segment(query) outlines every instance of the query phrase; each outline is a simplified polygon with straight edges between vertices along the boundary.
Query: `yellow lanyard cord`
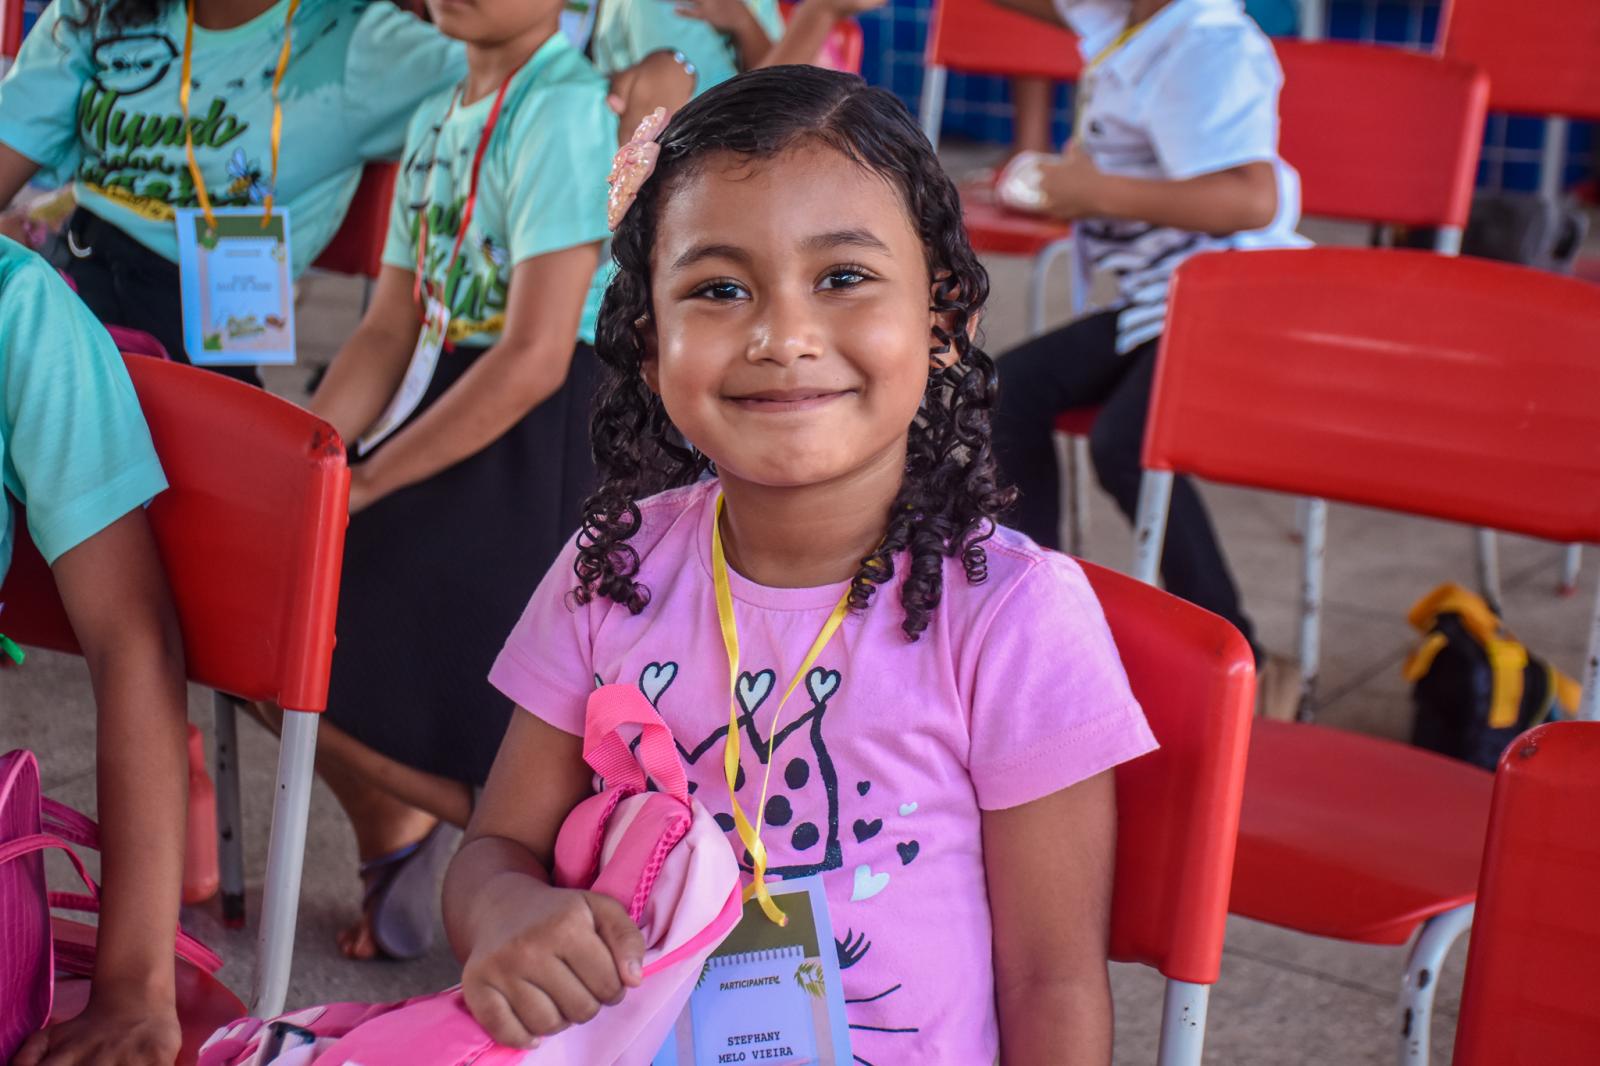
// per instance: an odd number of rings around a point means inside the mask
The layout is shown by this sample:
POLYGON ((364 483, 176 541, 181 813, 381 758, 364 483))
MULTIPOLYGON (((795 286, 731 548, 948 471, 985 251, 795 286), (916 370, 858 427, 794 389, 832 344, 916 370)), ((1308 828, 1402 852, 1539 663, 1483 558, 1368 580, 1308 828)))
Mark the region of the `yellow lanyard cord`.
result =
POLYGON ((740 646, 720 526, 724 503, 720 492, 716 502, 712 539, 713 574, 719 621, 729 665, 730 689, 730 719, 724 754, 725 777, 738 836, 752 857, 753 881, 744 890, 744 899, 757 898, 763 911, 771 921, 781 926, 788 920, 772 898, 765 882, 767 855, 760 837, 770 780, 772 757, 782 710, 835 634, 848 612, 850 592, 845 592, 818 634, 775 709, 769 728, 764 772, 755 825, 751 825, 735 793, 740 763, 741 735, 738 683, 740 675, 740 646))
POLYGON ((1088 79, 1093 72, 1131 40, 1146 23, 1140 22, 1128 26, 1104 48, 1088 61, 1079 76, 1078 87, 1075 91, 1073 131, 1075 136, 1080 127, 1082 116, 1088 101, 1088 79))
MULTIPOLYGON (((190 113, 193 43, 195 23, 195 0, 187 0, 185 37, 182 58, 179 98, 184 130, 187 162, 198 200, 209 226, 215 229, 216 221, 211 201, 195 154, 190 113)), ((270 184, 264 199, 263 230, 269 225, 274 203, 281 142, 282 114, 280 88, 291 56, 292 44, 292 22, 300 0, 289 0, 286 17, 283 43, 272 83, 273 114, 270 132, 271 172, 270 184)))

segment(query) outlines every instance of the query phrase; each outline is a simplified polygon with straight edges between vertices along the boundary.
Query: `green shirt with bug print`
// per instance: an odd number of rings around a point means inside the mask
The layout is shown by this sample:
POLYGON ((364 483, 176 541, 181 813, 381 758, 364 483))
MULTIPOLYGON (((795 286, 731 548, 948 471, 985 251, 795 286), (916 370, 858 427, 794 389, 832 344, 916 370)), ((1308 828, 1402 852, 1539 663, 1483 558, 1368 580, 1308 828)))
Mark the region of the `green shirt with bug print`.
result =
MULTIPOLYGON (((79 204, 169 260, 177 259, 173 208, 199 206, 185 154, 184 123, 179 98, 185 18, 185 3, 172 1, 153 23, 117 28, 104 16, 89 21, 85 0, 54 0, 28 36, 0 90, 0 140, 61 180, 72 180, 79 204)), ((386 0, 301 0, 291 27, 291 56, 280 91, 283 121, 275 203, 291 212, 293 272, 297 277, 330 241, 351 201, 364 162, 395 157, 401 146, 406 122, 420 101, 460 79, 465 73, 464 47, 386 0)), ((216 206, 260 205, 271 181, 272 84, 284 38, 288 0, 279 0, 259 16, 228 31, 195 27, 189 125, 206 190, 216 206)))
MULTIPOLYGON (((453 87, 419 106, 408 133, 382 261, 410 271, 417 270, 419 219, 427 212, 428 245, 422 263, 429 290, 441 294, 451 313, 448 340, 476 346, 495 344, 503 330, 512 269, 525 259, 607 239, 607 176, 617 144, 617 119, 606 103, 607 83, 562 33, 556 33, 512 76, 481 167, 475 205, 458 255, 451 259, 471 183, 473 163, 496 93, 462 105, 453 87)), ((592 278, 576 340, 592 344, 600 301, 609 272, 604 262, 592 278)))

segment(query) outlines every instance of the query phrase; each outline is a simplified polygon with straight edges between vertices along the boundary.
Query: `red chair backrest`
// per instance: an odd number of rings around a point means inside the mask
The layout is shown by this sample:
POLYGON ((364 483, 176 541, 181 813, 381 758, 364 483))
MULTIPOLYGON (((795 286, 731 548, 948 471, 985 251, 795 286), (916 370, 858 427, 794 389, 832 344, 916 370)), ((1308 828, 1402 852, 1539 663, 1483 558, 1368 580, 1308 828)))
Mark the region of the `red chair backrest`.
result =
POLYGON ((1600 1062, 1600 907, 1596 907, 1600 864, 1600 722, 1563 722, 1538 727, 1516 740, 1503 755, 1498 767, 1455 1044, 1454 1066, 1532 1066, 1536 1064, 1600 1062))
MULTIPOLYGON (((210 687, 247 698, 273 700, 289 710, 319 711, 325 708, 347 509, 349 477, 342 444, 330 425, 285 400, 203 369, 133 355, 125 359, 170 486, 147 509, 182 627, 189 677, 210 687)), ((19 520, 15 557, 0 589, 7 634, 22 643, 75 653, 79 650, 50 573, 19 520)))
POLYGON ((1302 209, 1306 215, 1407 225, 1465 226, 1470 208, 1489 93, 1487 76, 1470 65, 1392 48, 1342 42, 1285 40, 1274 41, 1285 79, 1280 101, 1280 154, 1299 172, 1302 182, 1302 209))
POLYGON ((1145 467, 1192 473, 1215 480, 1491 527, 1567 543, 1600 541, 1600 286, 1503 263, 1391 249, 1317 248, 1200 255, 1180 266, 1172 286, 1144 448, 1145 467))
POLYGON ((926 64, 958 72, 996 75, 1042 77, 1060 81, 1075 81, 1083 69, 1077 36, 1066 30, 1000 6, 990 0, 936 0, 931 14, 926 49, 926 64))
POLYGON ((14 59, 20 48, 23 35, 23 0, 0 0, 0 57, 14 59))
POLYGON ((1446 5, 1441 32, 1441 47, 1444 55, 1475 64, 1486 71, 1491 81, 1490 105, 1495 111, 1600 119, 1600 4, 1585 0, 1453 0, 1446 5))
POLYGON ((328 245, 313 263, 314 267, 335 273, 376 278, 382 267, 382 253, 387 233, 390 209, 398 167, 392 163, 369 163, 365 167, 359 184, 340 227, 328 245))
MULTIPOLYGON (((830 31, 819 53, 813 61, 815 65, 840 72, 857 74, 861 73, 864 45, 861 27, 854 19, 846 18, 836 22, 830 31)), ((779 7, 786 23, 791 19, 798 4, 784 1, 779 7)))
POLYGON ((1206 984, 1215 983, 1219 972, 1246 762, 1255 677, 1252 653, 1242 636, 1224 620, 1160 590, 1113 571, 1083 564, 1107 617, 1134 691, 1161 748, 1116 769, 1118 832, 1110 952, 1113 959, 1154 966, 1170 978, 1206 984))

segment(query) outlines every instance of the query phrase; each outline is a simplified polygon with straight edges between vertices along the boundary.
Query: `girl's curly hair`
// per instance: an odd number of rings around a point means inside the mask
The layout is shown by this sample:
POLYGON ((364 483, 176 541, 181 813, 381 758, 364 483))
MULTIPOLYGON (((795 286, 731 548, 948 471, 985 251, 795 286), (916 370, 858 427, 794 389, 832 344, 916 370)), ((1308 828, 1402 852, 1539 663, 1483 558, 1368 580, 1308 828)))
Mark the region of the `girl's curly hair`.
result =
POLYGON ((679 112, 661 134, 658 166, 619 225, 611 245, 616 271, 601 304, 596 349, 605 369, 591 430, 601 485, 586 503, 575 566, 579 604, 601 595, 638 613, 649 601, 649 590, 636 580, 640 558, 628 542, 641 526, 638 500, 663 490, 692 483, 712 469, 710 460, 684 442, 640 371, 646 350, 643 333, 652 315, 650 261, 660 202, 677 184, 713 157, 726 152, 744 160, 771 158, 807 141, 832 149, 888 181, 898 191, 921 238, 933 283, 932 310, 939 315, 925 396, 911 428, 903 483, 886 519, 887 531, 880 546, 862 561, 848 596, 852 610, 865 609, 877 586, 893 580, 899 553, 909 553, 901 594, 907 638, 917 640, 943 596, 943 558, 959 555, 970 583, 986 579, 985 541, 1014 493, 999 486, 991 450, 990 414, 998 385, 994 364, 971 338, 988 292, 988 277, 970 245, 962 222, 959 196, 924 135, 896 97, 855 77, 803 65, 752 70, 706 92, 679 112))

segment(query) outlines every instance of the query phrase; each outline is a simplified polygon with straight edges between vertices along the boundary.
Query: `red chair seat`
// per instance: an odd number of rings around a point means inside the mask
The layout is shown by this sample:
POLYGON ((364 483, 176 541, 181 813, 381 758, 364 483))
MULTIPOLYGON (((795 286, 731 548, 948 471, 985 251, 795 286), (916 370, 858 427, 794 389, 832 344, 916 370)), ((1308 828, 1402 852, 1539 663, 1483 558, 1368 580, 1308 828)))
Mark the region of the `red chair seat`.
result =
MULTIPOLYGON (((212 975, 182 960, 176 959, 176 994, 183 1044, 174 1066, 190 1066, 195 1063, 201 1046, 220 1027, 249 1013, 245 1005, 212 975)), ((57 976, 51 1015, 51 1022, 60 1022, 77 1016, 87 1004, 91 982, 85 977, 57 976)), ((87 946, 94 944, 95 928, 67 919, 52 917, 52 935, 59 940, 67 940, 87 946)))
POLYGON ((1478 767, 1395 742, 1322 727, 1258 719, 1253 731, 1230 907, 1232 913, 1303 932, 1354 942, 1402 944, 1424 920, 1475 899, 1494 777, 1478 767))
POLYGON ((1090 406, 1069 409, 1058 415, 1054 424, 1055 431, 1064 435, 1087 437, 1092 429, 1100 411, 1099 407, 1090 406))
POLYGON ((1072 232, 1070 224, 1009 210, 995 200, 992 187, 988 182, 966 183, 960 187, 964 221, 973 247, 977 252, 1034 257, 1051 245, 1069 238, 1072 232))

